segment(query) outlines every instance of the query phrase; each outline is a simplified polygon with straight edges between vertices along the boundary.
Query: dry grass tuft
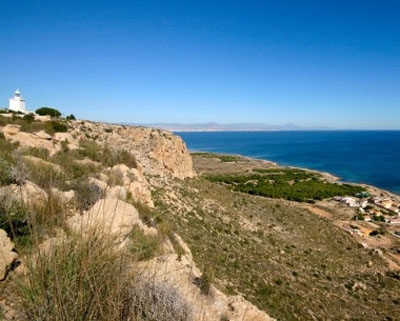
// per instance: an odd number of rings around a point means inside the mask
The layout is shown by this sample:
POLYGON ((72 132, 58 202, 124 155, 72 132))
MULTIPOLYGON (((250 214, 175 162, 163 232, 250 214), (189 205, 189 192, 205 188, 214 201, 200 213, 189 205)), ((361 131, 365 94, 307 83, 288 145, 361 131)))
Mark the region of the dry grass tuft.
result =
POLYGON ((91 237, 87 238, 80 235, 73 235, 53 245, 46 251, 42 251, 28 259, 26 276, 18 282, 18 303, 22 320, 44 320, 48 321, 75 320, 119 320, 124 300, 122 296, 128 284, 126 262, 119 252, 115 251, 112 240, 94 230, 91 237))

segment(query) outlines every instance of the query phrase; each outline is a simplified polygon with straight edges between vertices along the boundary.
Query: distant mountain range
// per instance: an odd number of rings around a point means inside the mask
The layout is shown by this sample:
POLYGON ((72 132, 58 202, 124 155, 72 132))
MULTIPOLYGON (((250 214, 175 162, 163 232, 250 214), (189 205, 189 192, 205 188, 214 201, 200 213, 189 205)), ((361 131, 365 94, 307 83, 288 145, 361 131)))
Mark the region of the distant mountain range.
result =
POLYGON ((267 131, 290 130, 302 130, 306 129, 293 124, 279 125, 272 125, 260 123, 240 123, 220 124, 213 122, 208 123, 197 123, 189 124, 167 123, 143 124, 128 124, 131 125, 140 125, 149 127, 153 127, 167 130, 175 132, 183 132, 206 131, 267 131))

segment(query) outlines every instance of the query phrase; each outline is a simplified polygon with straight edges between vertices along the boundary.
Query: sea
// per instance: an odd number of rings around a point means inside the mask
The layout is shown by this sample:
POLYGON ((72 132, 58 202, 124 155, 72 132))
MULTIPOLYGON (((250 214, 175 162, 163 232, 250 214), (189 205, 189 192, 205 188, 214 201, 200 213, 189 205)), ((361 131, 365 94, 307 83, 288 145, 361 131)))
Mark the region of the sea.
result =
POLYGON ((330 173, 338 177, 345 182, 363 183, 381 188, 400 195, 400 131, 349 131, 325 131, 294 131, 242 132, 176 132, 184 141, 190 151, 210 152, 241 155, 252 158, 268 160, 284 165, 307 168, 330 173))

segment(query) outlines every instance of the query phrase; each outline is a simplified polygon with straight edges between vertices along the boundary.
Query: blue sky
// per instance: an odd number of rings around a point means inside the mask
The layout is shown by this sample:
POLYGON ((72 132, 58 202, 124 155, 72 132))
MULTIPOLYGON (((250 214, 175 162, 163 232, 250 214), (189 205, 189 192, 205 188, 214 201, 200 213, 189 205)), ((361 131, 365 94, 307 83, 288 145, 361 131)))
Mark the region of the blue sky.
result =
POLYGON ((44 105, 54 107, 66 114, 72 113, 79 118, 112 122, 157 123, 238 122, 259 122, 276 125, 290 123, 302 126, 327 126, 337 128, 359 128, 400 129, 400 2, 395 0, 329 1, 250 0, 122 1, 85 0, 77 1, 20 1, 0 0, 0 107, 7 107, 8 101, 16 87, 20 89, 30 110, 44 105))

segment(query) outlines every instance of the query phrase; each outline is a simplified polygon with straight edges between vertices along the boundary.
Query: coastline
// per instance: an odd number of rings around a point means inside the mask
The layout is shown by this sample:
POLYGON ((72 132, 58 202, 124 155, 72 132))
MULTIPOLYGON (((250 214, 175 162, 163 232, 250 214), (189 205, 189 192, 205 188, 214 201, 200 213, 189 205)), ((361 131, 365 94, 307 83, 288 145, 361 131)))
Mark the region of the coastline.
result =
POLYGON ((324 172, 336 177, 342 182, 372 185, 400 196, 400 170, 399 163, 395 160, 400 159, 400 149, 398 149, 400 138, 400 131, 278 131, 276 132, 187 132, 175 133, 183 139, 190 151, 198 151, 237 155, 275 162, 282 166, 290 166, 324 172))
MULTIPOLYGON (((197 154, 201 154, 208 155, 212 157, 218 158, 218 156, 224 156, 236 158, 238 159, 231 162, 236 164, 241 159, 245 160, 249 162, 253 162, 263 164, 268 167, 283 168, 287 168, 303 170, 309 172, 319 174, 325 181, 335 183, 355 185, 364 187, 369 192, 372 194, 379 194, 384 197, 388 197, 393 198, 400 202, 400 194, 369 184, 363 183, 343 181, 340 177, 325 171, 321 171, 303 167, 288 165, 283 165, 273 161, 258 158, 254 158, 247 156, 239 154, 220 153, 216 152, 200 151, 190 150, 190 155, 197 154)), ((222 162, 226 165, 230 163, 230 162, 222 162)))

